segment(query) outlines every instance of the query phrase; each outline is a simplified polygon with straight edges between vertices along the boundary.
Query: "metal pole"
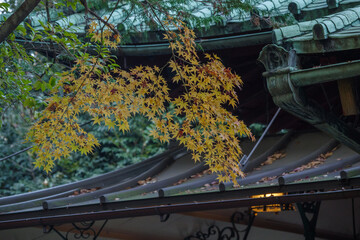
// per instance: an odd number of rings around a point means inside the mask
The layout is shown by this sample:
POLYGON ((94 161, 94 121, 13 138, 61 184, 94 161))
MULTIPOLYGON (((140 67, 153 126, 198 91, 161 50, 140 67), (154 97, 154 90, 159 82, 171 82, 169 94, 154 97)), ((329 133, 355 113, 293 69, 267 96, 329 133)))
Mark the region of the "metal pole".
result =
POLYGON ((273 123, 279 113, 281 109, 280 106, 274 115, 270 122, 261 136, 251 151, 248 156, 246 155, 244 155, 240 162, 241 165, 245 165, 246 163, 250 158, 255 151, 258 146, 264 137, 267 133, 269 129, 273 123))

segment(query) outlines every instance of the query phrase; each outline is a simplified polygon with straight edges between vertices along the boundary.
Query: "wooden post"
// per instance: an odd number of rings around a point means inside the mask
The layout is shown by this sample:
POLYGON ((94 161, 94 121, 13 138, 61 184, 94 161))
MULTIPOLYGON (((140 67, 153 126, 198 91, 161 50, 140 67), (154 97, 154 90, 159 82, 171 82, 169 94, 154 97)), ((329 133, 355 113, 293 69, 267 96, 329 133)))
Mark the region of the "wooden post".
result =
POLYGON ((338 80, 338 85, 339 93, 343 111, 344 116, 354 115, 358 114, 357 104, 356 103, 353 84, 353 79, 345 79, 341 80, 338 80))

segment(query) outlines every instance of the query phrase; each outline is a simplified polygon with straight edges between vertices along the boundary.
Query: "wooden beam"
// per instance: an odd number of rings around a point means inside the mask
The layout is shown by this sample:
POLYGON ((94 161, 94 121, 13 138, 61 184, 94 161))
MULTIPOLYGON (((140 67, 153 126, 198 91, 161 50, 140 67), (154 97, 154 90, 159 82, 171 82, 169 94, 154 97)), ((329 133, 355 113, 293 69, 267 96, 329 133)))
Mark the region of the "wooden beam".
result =
POLYGON ((344 116, 354 115, 358 114, 357 104, 355 99, 353 79, 345 79, 341 80, 338 80, 338 86, 341 103, 343 111, 344 116))

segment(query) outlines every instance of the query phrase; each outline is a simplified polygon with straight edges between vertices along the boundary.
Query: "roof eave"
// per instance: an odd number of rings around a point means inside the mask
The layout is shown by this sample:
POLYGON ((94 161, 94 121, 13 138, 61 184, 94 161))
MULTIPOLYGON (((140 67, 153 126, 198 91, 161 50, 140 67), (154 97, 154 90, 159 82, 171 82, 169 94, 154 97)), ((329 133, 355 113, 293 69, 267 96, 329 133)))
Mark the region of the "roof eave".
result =
POLYGON ((209 210, 216 208, 233 208, 272 204, 281 204, 301 202, 343 199, 360 197, 360 177, 347 179, 347 181, 333 180, 292 184, 281 186, 271 186, 221 192, 214 192, 158 198, 141 199, 137 200, 112 202, 104 204, 90 204, 81 206, 65 207, 49 210, 43 210, 4 214, 0 216, 0 229, 6 229, 59 224, 90 220, 97 220, 110 219, 156 215, 209 210), (249 198, 249 196, 273 192, 296 193, 278 197, 258 198, 249 198), (319 192, 301 193, 310 189, 319 190, 319 192), (341 189, 339 190, 330 190, 331 189, 341 189), (326 193, 322 191, 328 190, 326 193))

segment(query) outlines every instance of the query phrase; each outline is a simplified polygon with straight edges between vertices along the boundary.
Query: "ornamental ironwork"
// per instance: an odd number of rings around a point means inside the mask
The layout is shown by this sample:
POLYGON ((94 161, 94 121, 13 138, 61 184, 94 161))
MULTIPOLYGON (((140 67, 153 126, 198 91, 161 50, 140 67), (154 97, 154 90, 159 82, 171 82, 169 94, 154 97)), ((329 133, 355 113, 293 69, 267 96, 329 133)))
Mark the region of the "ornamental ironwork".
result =
POLYGON ((320 201, 314 202, 316 201, 312 202, 309 202, 297 203, 297 206, 303 223, 304 229, 304 235, 306 240, 314 240, 316 235, 316 226, 320 208, 321 203, 320 201))
POLYGON ((221 228, 215 225, 210 225, 206 232, 199 231, 197 232, 193 235, 186 237, 185 240, 197 240, 195 239, 202 240, 210 239, 225 240, 240 240, 241 234, 243 233, 244 235, 243 240, 246 240, 253 223, 256 214, 251 212, 248 213, 236 212, 231 216, 231 223, 232 225, 227 227, 221 228), (248 217, 248 224, 244 229, 240 230, 238 229, 236 225, 245 220, 246 214, 248 217))
POLYGON ((96 240, 105 226, 108 220, 105 220, 97 232, 93 227, 96 221, 87 221, 76 223, 71 223, 73 227, 71 228, 64 234, 57 230, 54 225, 46 226, 43 227, 43 232, 47 234, 53 231, 58 235, 64 240, 70 240, 71 235, 73 239, 89 239, 96 240))

